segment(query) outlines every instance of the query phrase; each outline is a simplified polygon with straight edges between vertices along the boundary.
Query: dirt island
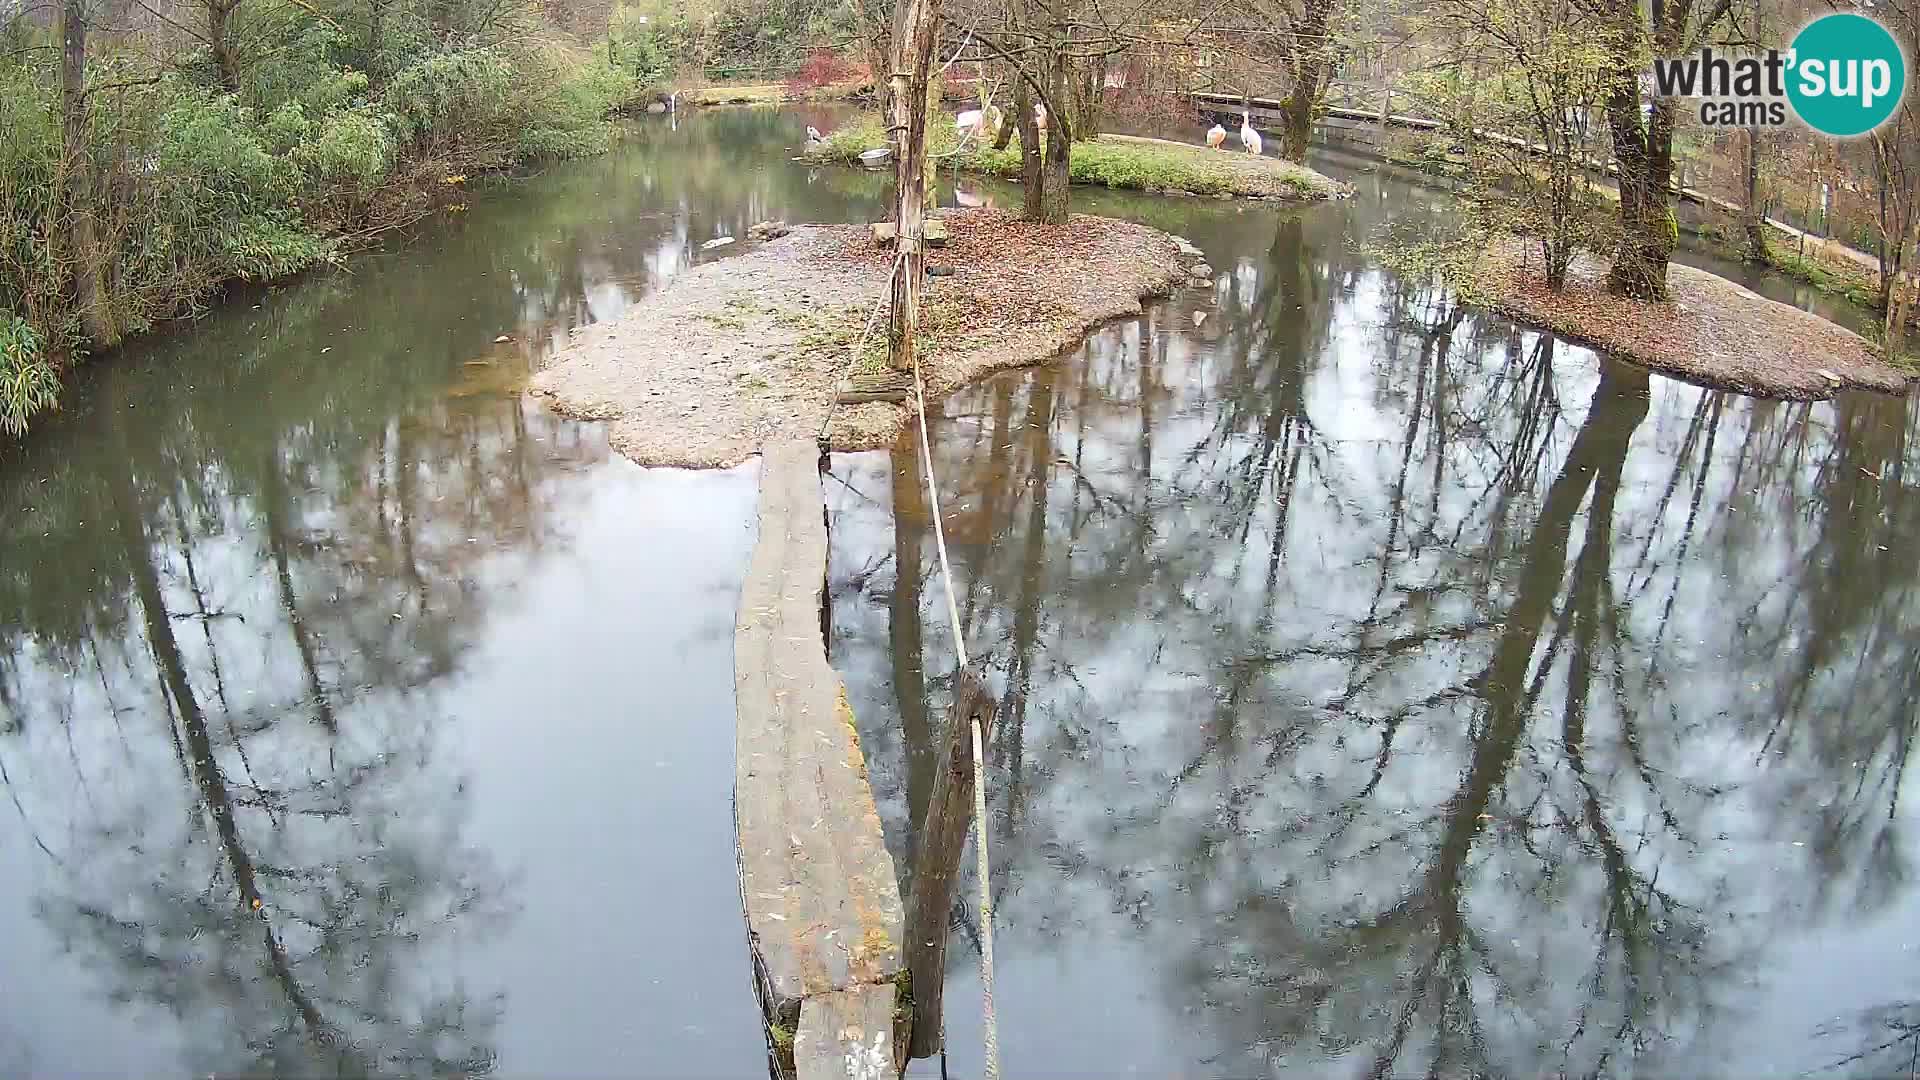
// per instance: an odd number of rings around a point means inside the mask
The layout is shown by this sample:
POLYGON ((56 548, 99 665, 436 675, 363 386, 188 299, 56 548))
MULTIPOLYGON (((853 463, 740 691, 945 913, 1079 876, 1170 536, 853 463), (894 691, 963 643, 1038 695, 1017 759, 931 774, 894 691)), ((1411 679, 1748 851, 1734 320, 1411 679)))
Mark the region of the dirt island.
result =
MULTIPOLYGON (((612 447, 640 464, 729 468, 775 438, 814 437, 824 428, 835 450, 873 449, 892 444, 912 415, 910 402, 882 400, 840 401, 863 382, 886 381, 884 296, 894 253, 877 244, 866 225, 804 225, 765 241, 740 241, 677 277, 614 320, 582 328, 530 387, 566 416, 608 422, 612 447)), ((1200 255, 1178 238, 1143 225, 1077 214, 1064 225, 1038 225, 1001 210, 943 211, 948 242, 928 255, 930 274, 923 293, 922 362, 930 399, 996 370, 1041 363, 1078 344, 1091 328, 1108 319, 1141 312, 1140 302, 1188 281, 1200 255)))
POLYGON ((1473 265, 1450 274, 1475 304, 1592 345, 1618 357, 1700 385, 1787 400, 1824 399, 1845 388, 1903 393, 1916 375, 1906 365, 1888 362, 1870 340, 1818 315, 1761 296, 1725 278, 1675 262, 1668 267, 1668 299, 1654 303, 1611 296, 1605 289, 1606 264, 1590 253, 1577 254, 1569 268, 1565 288, 1557 292, 1547 287, 1539 247, 1517 238, 1505 237, 1490 242, 1473 265))

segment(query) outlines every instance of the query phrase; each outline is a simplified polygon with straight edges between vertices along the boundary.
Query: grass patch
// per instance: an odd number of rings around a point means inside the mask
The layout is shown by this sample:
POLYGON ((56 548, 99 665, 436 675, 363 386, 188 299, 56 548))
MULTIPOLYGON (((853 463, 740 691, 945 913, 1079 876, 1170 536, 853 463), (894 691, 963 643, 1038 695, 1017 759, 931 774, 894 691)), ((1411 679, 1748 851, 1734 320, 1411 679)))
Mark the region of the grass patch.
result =
POLYGON ((1769 263, 1774 269, 1825 292, 1842 296, 1850 302, 1873 309, 1879 309, 1879 291, 1870 273, 1841 267, 1786 249, 1784 243, 1769 244, 1769 263))
POLYGON ((719 85, 678 90, 678 102, 690 106, 752 105, 774 105, 799 100, 821 101, 826 100, 843 100, 855 97, 864 86, 860 81, 849 81, 821 86, 797 92, 786 83, 750 85, 719 85))
POLYGON ((747 105, 765 105, 778 104, 789 100, 784 83, 752 86, 713 86, 696 88, 680 91, 678 100, 688 105, 706 106, 738 104, 747 105))
MULTIPOLYGON (((1073 144, 1069 165, 1070 183, 1138 191, 1310 199, 1329 198, 1339 190, 1338 185, 1310 169, 1274 158, 1222 152, 1158 140, 1111 135, 1073 144)), ((876 116, 864 116, 833 131, 806 156, 817 162, 855 164, 863 151, 887 145, 884 123, 876 116)), ((1013 179, 1020 177, 1021 161, 1017 135, 1006 149, 997 151, 975 140, 959 153, 957 164, 966 171, 1013 179)), ((949 124, 938 124, 929 134, 929 152, 945 156, 956 150, 957 134, 949 124)))
MULTIPOLYGON (((855 305, 832 309, 784 308, 772 313, 775 323, 801 333, 794 347, 800 351, 825 354, 837 364, 848 363, 850 351, 866 327, 873 309, 855 305)), ((964 293, 929 293, 923 296, 919 342, 921 355, 929 359, 965 351, 977 345, 978 303, 964 293)), ((887 325, 876 320, 857 357, 851 357, 850 375, 880 375, 888 370, 887 325)))

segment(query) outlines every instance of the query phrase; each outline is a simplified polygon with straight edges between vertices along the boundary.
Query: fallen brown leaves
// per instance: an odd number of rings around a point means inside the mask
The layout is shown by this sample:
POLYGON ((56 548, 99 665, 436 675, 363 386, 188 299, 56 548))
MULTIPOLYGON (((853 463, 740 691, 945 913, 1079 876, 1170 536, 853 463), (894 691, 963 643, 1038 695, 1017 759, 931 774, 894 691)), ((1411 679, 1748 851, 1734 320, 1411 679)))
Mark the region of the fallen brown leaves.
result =
POLYGON ((1548 290, 1538 248, 1509 237, 1489 245, 1475 274, 1475 284, 1488 306, 1518 319, 1588 343, 1613 354, 1702 385, 1791 400, 1823 399, 1844 386, 1903 393, 1912 376, 1881 359, 1866 339, 1814 314, 1760 296, 1724 278, 1679 263, 1669 266, 1669 299, 1664 302, 1637 301, 1609 295, 1604 288, 1606 266, 1591 255, 1576 256, 1563 291, 1548 290))

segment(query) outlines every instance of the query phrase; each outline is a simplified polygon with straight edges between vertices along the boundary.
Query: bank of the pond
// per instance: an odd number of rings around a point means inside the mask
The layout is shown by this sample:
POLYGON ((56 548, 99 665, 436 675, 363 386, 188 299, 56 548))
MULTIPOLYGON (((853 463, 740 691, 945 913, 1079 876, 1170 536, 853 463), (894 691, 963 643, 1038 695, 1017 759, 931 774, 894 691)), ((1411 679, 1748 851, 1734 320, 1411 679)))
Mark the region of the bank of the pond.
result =
MULTIPOLYGON (((1350 188, 1307 167, 1272 157, 1210 149, 1161 139, 1107 134, 1073 145, 1069 165, 1070 182, 1155 193, 1314 201, 1350 195, 1350 188)), ((930 149, 965 171, 1017 180, 1022 173, 1017 135, 1006 149, 996 150, 975 140, 961 147, 952 126, 940 123, 929 134, 930 149)), ((888 145, 884 124, 878 116, 866 115, 827 134, 825 139, 803 151, 803 158, 817 163, 856 164, 862 152, 888 145)))
POLYGON ((801 102, 850 101, 871 92, 871 84, 863 79, 802 88, 786 83, 694 86, 678 88, 672 94, 675 104, 696 107, 735 105, 771 106, 801 102))
MULTIPOLYGON (((835 405, 848 375, 883 372, 885 326, 873 318, 886 287, 892 254, 875 246, 865 225, 799 226, 789 235, 693 268, 610 323, 584 328, 534 381, 532 389, 571 417, 609 421, 613 447, 639 463, 709 467, 735 465, 772 438, 812 438, 824 424, 836 450, 872 449, 890 444, 904 428, 910 411, 905 403, 880 401, 835 405)), ((950 241, 929 258, 952 274, 929 278, 925 299, 923 360, 930 393, 938 396, 991 371, 1038 363, 1077 343, 1090 328, 1109 318, 1140 312, 1143 297, 1163 294, 1183 276, 1179 241, 1155 228, 1078 214, 1065 226, 1031 224, 1007 212, 982 209, 946 213, 950 241)))
MULTIPOLYGON (((203 85, 184 73, 129 84, 95 102, 94 128, 114 135, 78 152, 97 171, 80 208, 57 196, 64 161, 76 156, 59 123, 61 96, 56 83, 28 72, 0 72, 0 129, 9 133, 0 161, 0 249, 14 256, 0 261, 0 437, 21 435, 36 416, 57 408, 68 370, 176 318, 203 313, 208 302, 230 284, 279 284, 315 267, 341 264, 346 256, 444 210, 466 209, 469 180, 608 152, 619 134, 613 119, 642 107, 654 84, 650 76, 614 64, 599 51, 535 40, 516 44, 458 45, 416 56, 411 46, 377 43, 377 63, 355 50, 337 59, 251 66, 230 85, 203 85), (90 262, 98 273, 76 276, 66 262, 90 262), (76 218, 93 222, 85 232, 68 226, 76 218)), ((319 27, 298 18, 273 33, 319 34, 319 27)))
POLYGON ((1610 295, 1605 288, 1606 264, 1586 252, 1574 257, 1564 290, 1548 289, 1538 247, 1509 237, 1490 244, 1476 262, 1458 272, 1470 298, 1481 306, 1589 343, 1626 360, 1703 385, 1787 400, 1822 399, 1846 387, 1902 393, 1917 373, 1887 362, 1867 339, 1820 316, 1762 296, 1720 276, 1677 263, 1669 265, 1667 302, 1643 302, 1610 295))

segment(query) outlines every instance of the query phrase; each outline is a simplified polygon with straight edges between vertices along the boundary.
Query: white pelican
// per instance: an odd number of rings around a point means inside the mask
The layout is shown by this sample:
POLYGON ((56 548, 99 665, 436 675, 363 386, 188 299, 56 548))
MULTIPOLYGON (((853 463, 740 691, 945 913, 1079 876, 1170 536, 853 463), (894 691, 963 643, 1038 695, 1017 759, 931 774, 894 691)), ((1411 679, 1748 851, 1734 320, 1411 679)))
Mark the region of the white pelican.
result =
POLYGON ((1044 132, 1047 126, 1047 112, 1043 103, 1034 102, 1033 109, 1036 125, 1039 131, 1044 132))
POLYGON ((824 135, 816 128, 810 125, 806 128, 807 140, 815 141, 824 140, 824 135))
POLYGON ((1258 132, 1251 127, 1249 113, 1243 111, 1243 122, 1240 131, 1240 136, 1243 146, 1249 153, 1257 155, 1261 153, 1262 142, 1258 132))
POLYGON ((976 109, 962 112, 956 117, 955 123, 956 131, 962 134, 970 132, 979 133, 984 130, 985 116, 983 110, 976 109))
POLYGON ((1222 149, 1228 132, 1216 122, 1206 133, 1206 144, 1213 149, 1222 149))

